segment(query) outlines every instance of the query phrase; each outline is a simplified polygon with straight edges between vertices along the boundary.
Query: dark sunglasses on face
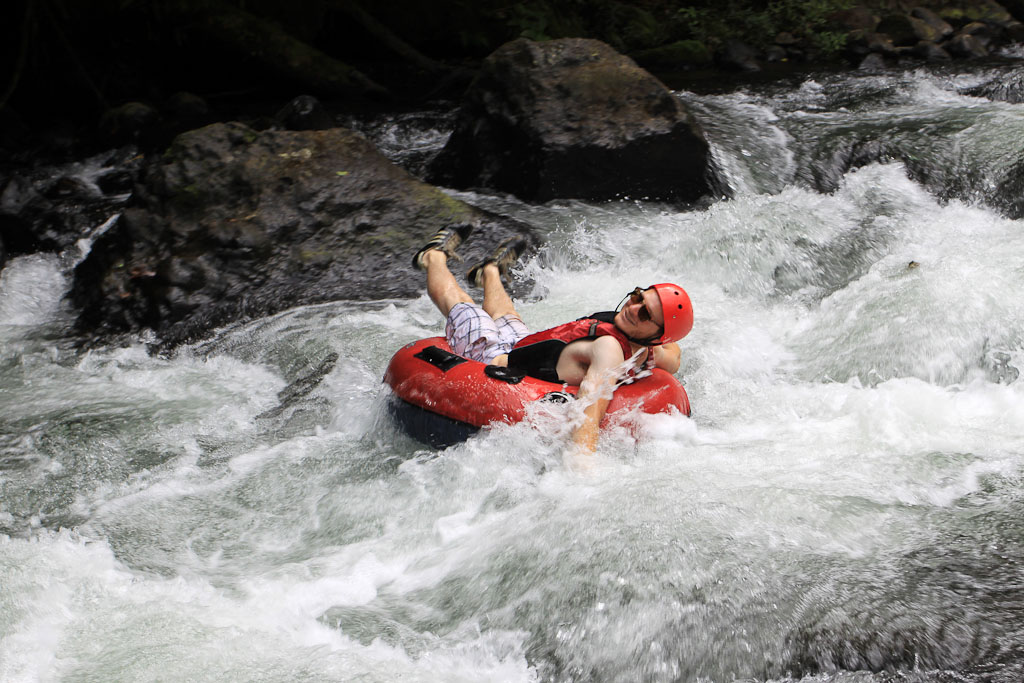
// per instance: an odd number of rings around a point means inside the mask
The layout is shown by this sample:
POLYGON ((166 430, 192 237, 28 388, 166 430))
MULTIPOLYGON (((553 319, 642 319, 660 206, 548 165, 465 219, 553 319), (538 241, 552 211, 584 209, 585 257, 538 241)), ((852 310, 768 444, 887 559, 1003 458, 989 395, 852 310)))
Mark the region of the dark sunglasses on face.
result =
POLYGON ((638 310, 637 317, 640 322, 647 322, 653 319, 650 311, 648 308, 643 295, 645 290, 637 286, 628 296, 629 300, 633 304, 641 303, 642 305, 638 310))

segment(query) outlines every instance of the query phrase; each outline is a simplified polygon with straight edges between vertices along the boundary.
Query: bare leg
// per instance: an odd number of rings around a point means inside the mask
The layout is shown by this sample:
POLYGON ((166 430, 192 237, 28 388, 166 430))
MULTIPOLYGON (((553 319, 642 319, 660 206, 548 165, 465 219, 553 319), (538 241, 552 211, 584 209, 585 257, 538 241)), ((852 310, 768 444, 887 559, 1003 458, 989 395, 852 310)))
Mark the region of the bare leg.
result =
POLYGON ((507 293, 501 280, 499 268, 492 262, 483 267, 482 273, 484 296, 482 307, 494 320, 510 314, 520 317, 515 309, 512 301, 507 293))
POLYGON ((473 299, 461 288, 447 266, 447 255, 443 252, 436 249, 431 249, 423 254, 423 261, 426 265, 427 275, 427 291, 430 298, 443 315, 447 317, 452 307, 459 302, 474 303, 473 299))

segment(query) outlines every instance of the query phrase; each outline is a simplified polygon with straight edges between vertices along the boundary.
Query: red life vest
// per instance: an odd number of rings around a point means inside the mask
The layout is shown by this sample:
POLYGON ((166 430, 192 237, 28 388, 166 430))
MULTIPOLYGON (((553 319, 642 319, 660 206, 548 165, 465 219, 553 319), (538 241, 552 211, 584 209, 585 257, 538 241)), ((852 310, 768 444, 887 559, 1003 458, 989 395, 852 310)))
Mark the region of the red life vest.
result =
POLYGON ((562 341, 567 344, 577 340, 602 336, 614 336, 622 348, 624 360, 630 358, 633 353, 628 338, 615 325, 592 318, 584 318, 531 334, 515 343, 514 348, 519 348, 535 343, 552 340, 562 341))

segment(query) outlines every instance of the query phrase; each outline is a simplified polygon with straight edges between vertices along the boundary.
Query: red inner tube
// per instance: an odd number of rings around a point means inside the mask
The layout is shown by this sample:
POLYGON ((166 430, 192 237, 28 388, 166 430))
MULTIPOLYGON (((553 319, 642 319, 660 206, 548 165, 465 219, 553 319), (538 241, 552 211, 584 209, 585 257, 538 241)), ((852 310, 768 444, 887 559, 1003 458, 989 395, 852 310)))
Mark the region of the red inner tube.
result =
MULTIPOLYGON (((578 387, 552 383, 528 377, 514 384, 486 375, 485 364, 454 355, 443 337, 433 337, 410 343, 398 351, 389 363, 384 379, 399 398, 413 405, 454 420, 478 427, 497 421, 515 423, 523 420, 526 403, 542 399, 553 393, 576 394, 578 387)), ((678 412, 689 417, 690 405, 685 390, 675 377, 666 371, 655 368, 649 375, 617 388, 608 409, 606 420, 615 413, 629 411, 639 406, 644 413, 678 412)))

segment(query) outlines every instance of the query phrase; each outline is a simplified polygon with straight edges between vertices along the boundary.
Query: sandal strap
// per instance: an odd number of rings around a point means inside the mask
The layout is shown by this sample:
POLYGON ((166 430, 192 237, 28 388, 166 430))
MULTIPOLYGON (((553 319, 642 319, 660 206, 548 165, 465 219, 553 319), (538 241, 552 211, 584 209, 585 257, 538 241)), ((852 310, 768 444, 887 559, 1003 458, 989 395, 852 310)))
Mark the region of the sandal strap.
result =
POLYGON ((474 226, 467 224, 453 224, 440 227, 423 247, 413 257, 413 266, 421 270, 426 269, 422 259, 423 255, 430 250, 435 249, 444 253, 451 259, 461 263, 462 259, 455 251, 458 247, 472 232, 474 226))

